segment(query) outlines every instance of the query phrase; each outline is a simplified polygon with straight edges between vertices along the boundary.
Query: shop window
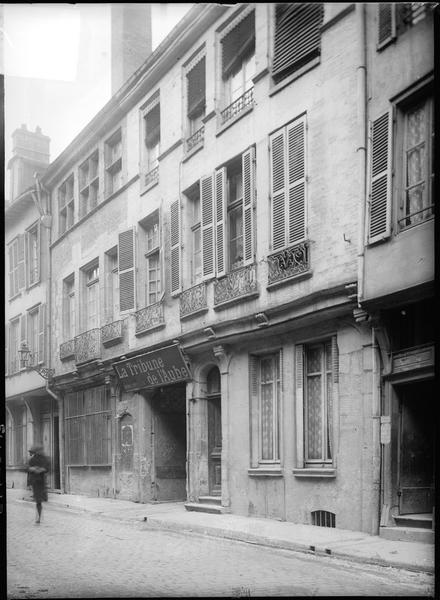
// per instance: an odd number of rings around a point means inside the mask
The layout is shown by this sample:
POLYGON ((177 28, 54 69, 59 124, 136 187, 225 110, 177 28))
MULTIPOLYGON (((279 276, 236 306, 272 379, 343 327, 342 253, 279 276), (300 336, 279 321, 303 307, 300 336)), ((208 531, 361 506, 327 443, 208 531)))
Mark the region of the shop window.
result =
POLYGON ((64 340, 67 341, 72 340, 75 336, 75 282, 74 275, 71 275, 63 281, 63 332, 64 340))
POLYGON ((282 351, 262 356, 250 356, 251 420, 251 466, 256 467, 271 463, 280 464, 280 422, 281 400, 281 377, 282 351))
POLYGON ((323 3, 282 3, 275 6, 275 21, 274 50, 272 68, 272 75, 275 83, 278 83, 290 75, 297 72, 304 67, 318 60, 321 52, 321 28, 323 21, 323 3))
POLYGON ((123 182, 122 159, 122 132, 119 128, 105 143, 105 161, 106 183, 106 196, 110 195, 116 192, 121 187, 123 182))
POLYGON ((59 235, 61 235, 73 226, 74 222, 74 211, 75 207, 74 190, 74 178, 73 174, 66 179, 58 189, 58 219, 59 235))
POLYGON ((99 183, 99 166, 98 151, 95 151, 79 168, 79 179, 80 201, 79 212, 80 210, 80 218, 84 216, 96 207, 98 203, 99 183))
POLYGON ((65 398, 65 430, 66 452, 66 465, 71 466, 111 466, 112 462, 111 442, 112 426, 111 398, 109 389, 104 387, 98 387, 81 391, 66 393, 65 398))

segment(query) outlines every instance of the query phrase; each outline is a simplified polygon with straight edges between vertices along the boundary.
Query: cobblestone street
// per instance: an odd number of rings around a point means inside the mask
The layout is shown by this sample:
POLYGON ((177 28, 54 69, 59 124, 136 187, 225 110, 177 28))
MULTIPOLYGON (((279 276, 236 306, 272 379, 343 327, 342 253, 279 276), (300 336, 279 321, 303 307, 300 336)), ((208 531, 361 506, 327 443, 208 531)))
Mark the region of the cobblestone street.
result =
POLYGON ((27 502, 9 502, 7 535, 8 598, 58 598, 214 596, 238 597, 261 596, 342 596, 346 595, 383 596, 434 596, 434 580, 432 576, 390 568, 353 565, 340 560, 260 547, 248 544, 193 535, 149 530, 141 523, 133 525, 93 518, 89 516, 56 509, 46 503, 41 525, 34 525, 34 505, 27 502))

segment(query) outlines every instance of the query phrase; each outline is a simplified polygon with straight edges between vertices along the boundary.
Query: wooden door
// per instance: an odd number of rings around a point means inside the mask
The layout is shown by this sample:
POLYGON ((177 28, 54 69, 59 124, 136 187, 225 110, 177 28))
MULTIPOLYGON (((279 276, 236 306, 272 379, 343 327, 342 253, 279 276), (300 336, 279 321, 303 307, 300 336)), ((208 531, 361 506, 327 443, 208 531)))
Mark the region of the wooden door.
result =
POLYGON ((209 493, 212 495, 221 495, 221 462, 222 440, 221 413, 221 397, 217 396, 208 399, 208 462, 209 484, 209 493))
POLYGON ((420 382, 420 383, 403 386, 402 391, 400 409, 399 477, 399 510, 401 514, 431 513, 434 501, 434 419, 433 408, 434 392, 432 382, 420 382))

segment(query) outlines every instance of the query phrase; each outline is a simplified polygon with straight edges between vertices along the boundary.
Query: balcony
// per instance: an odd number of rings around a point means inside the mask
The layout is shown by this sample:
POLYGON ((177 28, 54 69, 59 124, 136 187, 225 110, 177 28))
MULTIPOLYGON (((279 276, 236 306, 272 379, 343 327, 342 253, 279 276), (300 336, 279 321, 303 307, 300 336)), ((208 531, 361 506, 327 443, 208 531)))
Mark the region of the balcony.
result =
POLYGON ((159 179, 159 167, 157 167, 149 171, 145 176, 144 185, 147 186, 154 185, 152 184, 158 183, 159 179))
POLYGON ((194 148, 200 144, 202 144, 204 140, 204 126, 203 126, 199 129, 192 135, 186 140, 186 151, 189 152, 194 148))
POLYGON ((251 88, 221 112, 221 125, 225 124, 229 120, 243 112, 245 108, 249 107, 253 105, 253 88, 251 88))
POLYGON ((184 291, 180 294, 180 318, 184 319, 208 310, 207 301, 206 284, 203 282, 192 287, 184 291))
POLYGON ((75 357, 75 343, 74 339, 73 339, 61 344, 60 343, 59 352, 59 356, 61 361, 70 359, 75 357))
POLYGON ((74 338, 75 350, 75 360, 76 364, 80 364, 101 358, 101 331, 99 327, 85 332, 79 335, 74 338))
POLYGON ((214 308, 217 310, 232 303, 258 296, 259 294, 255 265, 249 265, 230 272, 224 277, 214 282, 214 308))
POLYGON ((101 327, 101 341, 104 346, 108 347, 121 342, 123 337, 123 320, 113 322, 109 323, 101 327))
POLYGON ((135 335, 141 335, 157 328, 165 326, 163 306, 162 300, 140 310, 135 313, 136 324, 135 331, 135 335))
POLYGON ((268 256, 268 286, 290 280, 306 273, 310 272, 309 247, 309 242, 303 242, 268 256))

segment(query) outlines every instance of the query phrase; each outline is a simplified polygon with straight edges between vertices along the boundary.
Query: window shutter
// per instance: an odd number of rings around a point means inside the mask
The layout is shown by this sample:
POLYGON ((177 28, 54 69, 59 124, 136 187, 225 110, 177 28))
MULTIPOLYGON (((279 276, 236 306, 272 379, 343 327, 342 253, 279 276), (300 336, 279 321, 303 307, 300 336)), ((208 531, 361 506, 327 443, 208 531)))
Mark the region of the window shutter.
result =
POLYGON ((244 265, 251 264, 254 258, 254 234, 253 215, 255 195, 255 148, 251 146, 242 156, 243 197, 243 227, 244 265))
POLYGON ((320 54, 321 27, 323 20, 323 3, 284 3, 276 5, 275 22, 274 56, 272 70, 275 80, 280 80, 305 64, 320 54))
POLYGON ((271 182, 272 216, 272 249, 276 250, 285 246, 286 244, 285 225, 285 162, 285 129, 277 132, 270 137, 271 167, 271 182))
POLYGON ((178 199, 171 204, 170 213, 170 233, 171 255, 171 294, 180 291, 180 279, 181 259, 180 236, 180 204, 178 199))
POLYGON ((396 37, 396 7, 394 3, 378 3, 378 49, 396 37))
POLYGON ((14 286, 14 256, 13 250, 14 244, 12 244, 8 247, 9 261, 9 296, 10 298, 14 296, 15 295, 14 286))
POLYGON ((25 277, 25 237, 22 233, 18 237, 18 286, 19 290, 24 289, 26 284, 25 277))
POLYGON ((391 232, 391 138, 392 114, 390 110, 371 123, 370 140, 370 156, 369 227, 369 243, 381 240, 389 236, 391 232))
POLYGON ((202 267, 202 274, 204 279, 214 276, 214 220, 214 214, 213 200, 214 196, 213 189, 213 176, 211 175, 201 179, 200 183, 201 199, 201 239, 202 267))
POLYGON ((302 241, 306 236, 306 179, 305 150, 305 137, 306 125, 305 116, 287 127, 288 184, 288 213, 287 217, 288 227, 288 243, 293 244, 302 241))
POLYGON ((304 468, 304 344, 299 344, 295 346, 295 370, 296 410, 297 432, 296 448, 297 468, 304 468))
POLYGON ((226 273, 226 230, 226 168, 223 167, 215 172, 215 231, 216 253, 216 274, 218 278, 226 273))
POLYGON ((251 355, 249 357, 249 380, 250 402, 250 421, 251 425, 250 440, 251 446, 250 450, 251 458, 251 467, 256 468, 259 462, 259 426, 260 414, 258 389, 259 387, 259 357, 251 355))
POLYGON ((33 282, 35 283, 40 281, 41 271, 41 229, 40 224, 38 224, 37 229, 37 259, 36 272, 34 276, 34 280, 33 282))
POLYGON ((135 309, 135 229, 132 228, 119 234, 118 245, 118 262, 119 280, 120 308, 121 312, 135 309))
POLYGON ((6 322, 5 327, 5 376, 7 376, 9 372, 9 365, 10 349, 9 345, 10 341, 10 324, 6 322))
MULTIPOLYGON (((19 346, 17 349, 18 351, 23 343, 27 343, 26 337, 27 327, 26 328, 27 322, 27 315, 25 314, 20 316, 19 331, 19 335, 20 341, 19 346)), ((21 363, 20 354, 18 358, 19 364, 19 369, 23 368, 22 367, 21 363)))

